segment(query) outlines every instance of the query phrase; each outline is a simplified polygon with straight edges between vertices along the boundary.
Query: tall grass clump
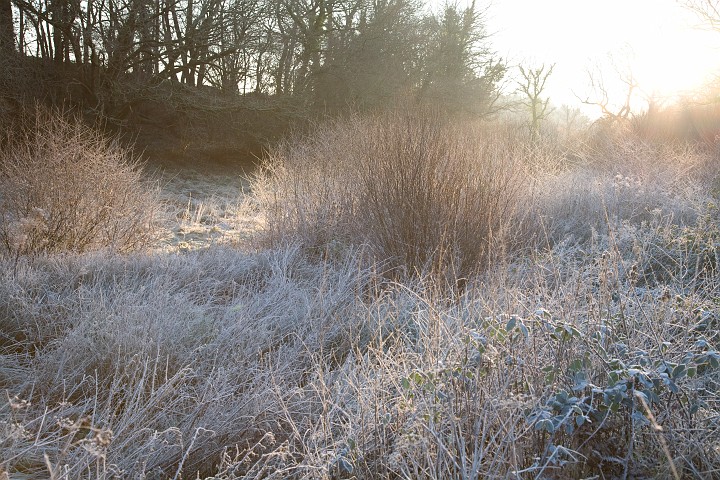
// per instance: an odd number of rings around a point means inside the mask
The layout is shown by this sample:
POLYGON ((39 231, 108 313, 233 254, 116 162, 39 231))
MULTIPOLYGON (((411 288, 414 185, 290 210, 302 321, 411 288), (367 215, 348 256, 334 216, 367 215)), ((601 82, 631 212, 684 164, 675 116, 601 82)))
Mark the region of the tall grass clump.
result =
POLYGON ((139 163, 126 148, 84 124, 78 119, 53 111, 45 111, 39 107, 25 114, 0 154, 0 251, 15 257, 42 252, 53 253, 66 251, 79 253, 101 248, 109 248, 123 253, 146 246, 155 239, 154 229, 160 217, 160 205, 157 187, 144 179, 139 163))
MULTIPOLYGON (((662 248, 682 268, 657 278, 652 275, 663 230, 639 232, 629 228, 588 248, 559 246, 486 271, 452 301, 433 283, 414 278, 401 283, 380 279, 353 250, 342 261, 320 262, 293 246, 252 254, 220 246, 178 255, 107 255, 104 251, 83 255, 38 256, 10 269, 11 259, 0 260, 0 388, 7 394, 0 398, 0 472, 12 478, 151 478, 282 479, 334 478, 421 479, 492 478, 714 478, 720 463, 720 351, 717 268, 709 263, 701 282, 684 270, 696 264, 686 242, 671 241, 662 248), (625 238, 633 238, 643 248, 633 249, 625 238)), ((685 235, 706 236, 702 229, 685 235)))
POLYGON ((577 162, 565 169, 539 173, 538 177, 535 208, 545 234, 552 244, 559 242, 587 242, 595 234, 606 234, 612 229, 617 229, 623 224, 638 226, 652 222, 661 217, 678 226, 695 223, 704 213, 704 205, 713 201, 712 190, 718 175, 717 161, 712 153, 703 145, 684 142, 654 142, 641 138, 624 125, 596 125, 595 129, 589 132, 585 144, 574 153, 577 162))
POLYGON ((259 442, 285 443, 289 435, 287 416, 303 417, 311 404, 312 392, 305 388, 320 361, 331 369, 347 357, 352 342, 361 338, 362 311, 355 311, 356 295, 372 275, 352 261, 324 267, 310 264, 297 247, 252 255, 219 246, 181 255, 110 255, 106 252, 32 257, 11 269, 12 259, 0 258, 0 425, 0 477, 44 479, 117 478, 196 478, 197 471, 209 475, 219 462, 224 449, 246 452, 259 442))
POLYGON ((435 115, 407 113, 371 117, 357 117, 323 126, 307 138, 277 149, 266 165, 270 180, 254 190, 267 217, 267 234, 272 244, 294 238, 309 246, 325 250, 348 244, 365 244, 375 260, 387 261, 404 274, 440 274, 449 278, 460 278, 485 268, 493 258, 514 245, 523 224, 521 203, 527 200, 527 179, 519 168, 518 150, 505 136, 490 128, 453 123, 435 115))

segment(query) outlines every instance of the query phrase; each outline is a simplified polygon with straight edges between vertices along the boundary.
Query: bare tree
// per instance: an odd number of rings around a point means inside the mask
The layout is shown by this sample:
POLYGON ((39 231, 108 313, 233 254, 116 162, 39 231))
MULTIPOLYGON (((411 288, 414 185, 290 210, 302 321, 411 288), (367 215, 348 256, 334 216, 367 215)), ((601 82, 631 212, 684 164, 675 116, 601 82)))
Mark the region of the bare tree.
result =
POLYGON ((389 100, 412 92, 421 77, 419 66, 423 60, 418 47, 423 41, 422 30, 422 18, 411 0, 394 0, 386 2, 370 2, 362 0, 347 0, 336 5, 323 57, 323 65, 318 74, 318 94, 317 99, 324 110, 331 112, 343 109, 351 105, 355 108, 374 108, 388 105, 389 100))
POLYGON ((711 29, 720 31, 720 0, 684 0, 682 3, 688 8, 696 13, 701 20, 711 29))
POLYGON ((0 53, 19 46, 23 54, 50 59, 68 68, 55 69, 61 74, 76 77, 59 79, 57 85, 80 84, 99 112, 124 109, 143 88, 154 88, 162 81, 196 87, 214 86, 229 95, 294 96, 293 105, 334 113, 351 108, 384 108, 400 97, 412 98, 456 112, 489 113, 498 98, 506 66, 489 51, 482 10, 473 3, 465 9, 449 3, 436 15, 427 13, 421 0, 13 0, 0 0, 0 53), (14 29, 19 25, 17 42, 14 29))
POLYGON ((274 33, 269 23, 265 3, 258 0, 233 0, 224 3, 219 13, 220 18, 217 27, 217 45, 213 45, 210 50, 214 52, 227 52, 216 62, 208 66, 208 74, 206 79, 210 84, 218 87, 227 93, 240 93, 239 86, 243 85, 244 94, 254 74, 255 85, 250 88, 256 91, 262 90, 264 69, 264 56, 274 40, 274 33))
POLYGON ((561 133, 567 138, 571 137, 574 133, 579 131, 583 126, 587 126, 588 119, 583 114, 579 108, 569 106, 563 103, 556 115, 561 133))
POLYGON ((541 122, 552 112, 552 109, 548 110, 550 97, 542 99, 542 95, 545 89, 547 81, 553 71, 555 64, 549 66, 543 65, 533 68, 527 68, 520 65, 519 68, 522 80, 518 82, 518 89, 525 97, 521 103, 529 109, 531 116, 530 130, 531 138, 534 140, 539 139, 541 122))
POLYGON ((612 121, 618 121, 627 120, 630 116, 632 112, 632 102, 635 93, 639 85, 630 67, 622 69, 614 62, 612 62, 613 68, 624 91, 622 104, 613 103, 610 90, 606 81, 603 73, 600 68, 588 71, 591 93, 584 98, 581 98, 582 103, 599 107, 604 117, 612 121))
POLYGON ((437 103, 456 112, 465 112, 483 115, 494 112, 493 108, 499 96, 498 84, 505 75, 506 67, 502 60, 496 59, 488 47, 488 36, 485 30, 483 10, 478 9, 474 1, 467 7, 460 10, 456 4, 446 4, 441 14, 425 19, 428 41, 425 47, 421 67, 423 73, 420 89, 420 99, 437 103))

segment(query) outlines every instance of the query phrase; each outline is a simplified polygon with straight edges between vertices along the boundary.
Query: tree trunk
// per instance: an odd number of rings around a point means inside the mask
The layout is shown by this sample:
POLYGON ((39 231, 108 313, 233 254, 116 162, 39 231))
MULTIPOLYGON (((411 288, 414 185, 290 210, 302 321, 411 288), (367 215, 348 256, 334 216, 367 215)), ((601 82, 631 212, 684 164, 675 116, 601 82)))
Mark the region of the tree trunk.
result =
POLYGON ((52 23, 52 42, 55 62, 62 63, 64 59, 65 49, 62 27, 64 24, 63 6, 60 0, 52 0, 50 3, 50 7, 52 23))
POLYGON ((11 0, 0 0, 0 52, 4 54, 15 51, 14 32, 14 28, 11 3, 11 0))

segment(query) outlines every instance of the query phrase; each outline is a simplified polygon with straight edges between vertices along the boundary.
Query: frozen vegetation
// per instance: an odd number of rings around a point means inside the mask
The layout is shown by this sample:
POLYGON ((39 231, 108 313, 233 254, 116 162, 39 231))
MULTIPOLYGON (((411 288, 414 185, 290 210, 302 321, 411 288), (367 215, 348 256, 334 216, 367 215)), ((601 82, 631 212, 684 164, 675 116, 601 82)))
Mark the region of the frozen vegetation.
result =
POLYGON ((549 134, 530 140, 525 131, 509 125, 452 122, 427 114, 408 113, 356 117, 329 123, 277 146, 249 181, 236 173, 149 175, 119 147, 72 121, 49 117, 2 151, 0 181, 0 478, 187 478, 244 479, 715 478, 720 467, 719 215, 717 205, 717 147, 639 138, 630 127, 599 127, 570 135, 549 134))

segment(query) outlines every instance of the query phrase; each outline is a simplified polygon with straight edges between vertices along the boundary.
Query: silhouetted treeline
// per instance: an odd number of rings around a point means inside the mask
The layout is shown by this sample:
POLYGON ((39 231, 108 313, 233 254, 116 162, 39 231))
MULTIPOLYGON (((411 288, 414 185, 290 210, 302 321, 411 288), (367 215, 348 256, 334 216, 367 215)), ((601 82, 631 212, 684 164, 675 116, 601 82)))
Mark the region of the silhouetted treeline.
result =
POLYGON ((286 97, 305 108, 333 113, 348 108, 362 109, 383 106, 400 97, 482 115, 492 110, 506 66, 488 50, 481 9, 474 2, 465 8, 449 4, 434 14, 420 1, 407 0, 0 0, 0 48, 4 57, 31 57, 73 72, 77 87, 91 101, 103 103, 118 84, 157 85, 169 82, 194 88, 213 87, 230 96, 286 97))

